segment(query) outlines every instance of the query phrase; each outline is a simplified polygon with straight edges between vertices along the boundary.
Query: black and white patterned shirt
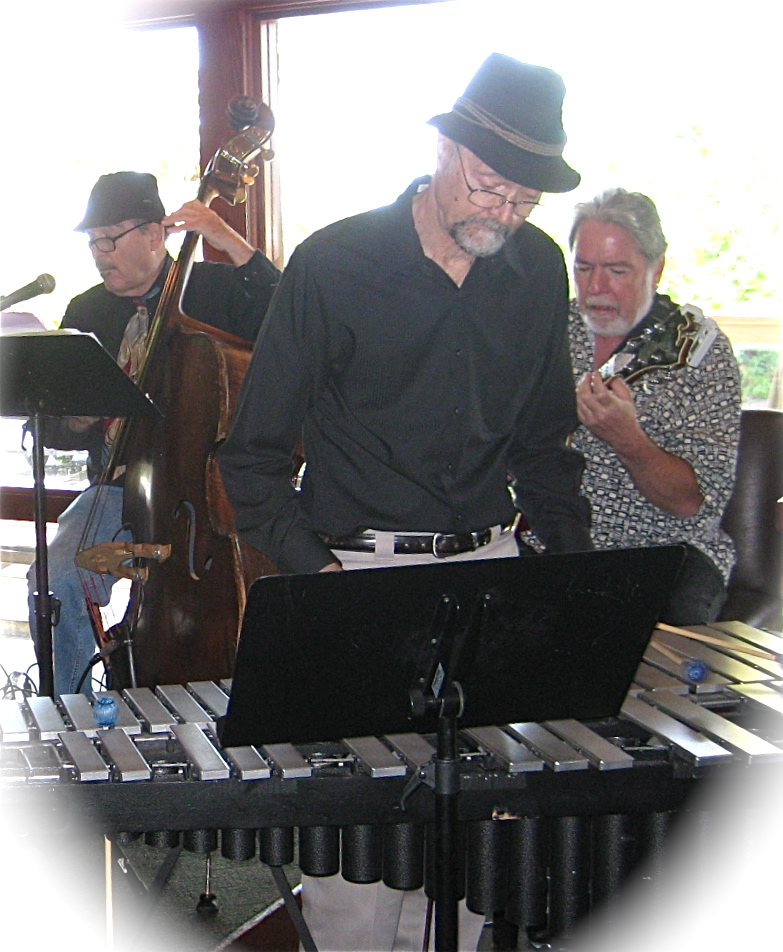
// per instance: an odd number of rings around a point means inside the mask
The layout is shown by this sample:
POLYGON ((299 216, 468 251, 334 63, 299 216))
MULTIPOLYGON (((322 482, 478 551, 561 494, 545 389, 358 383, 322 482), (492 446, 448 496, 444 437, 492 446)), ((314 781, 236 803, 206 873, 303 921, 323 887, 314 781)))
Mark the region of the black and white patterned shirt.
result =
MULTIPOLYGON (((610 446, 581 425, 573 435, 572 445, 585 455, 585 469, 582 488, 592 507, 591 535, 596 548, 636 547, 660 544, 689 543, 709 557, 727 580, 735 558, 733 543, 719 525, 733 487, 741 403, 739 371, 729 340, 720 332, 699 366, 662 367, 647 371, 630 383, 641 428, 658 447, 687 461, 694 469, 704 501, 698 513, 689 519, 672 516, 648 501, 636 488, 630 476, 610 446)), ((594 365, 593 337, 572 300, 569 315, 569 335, 575 384, 594 365)), ((668 301, 663 295, 656 295, 657 301, 668 301)))

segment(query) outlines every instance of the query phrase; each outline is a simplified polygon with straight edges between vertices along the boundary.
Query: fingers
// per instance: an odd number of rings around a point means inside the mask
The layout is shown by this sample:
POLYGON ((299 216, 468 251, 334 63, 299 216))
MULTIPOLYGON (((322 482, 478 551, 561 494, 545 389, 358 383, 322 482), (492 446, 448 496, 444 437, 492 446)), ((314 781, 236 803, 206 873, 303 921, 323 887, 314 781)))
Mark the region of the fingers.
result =
POLYGON ((194 200, 186 203, 178 209, 165 217, 161 222, 168 231, 175 232, 186 230, 202 231, 206 227, 212 225, 219 216, 198 200, 194 200))
POLYGON ((584 374, 577 386, 577 395, 586 400, 597 399, 605 399, 610 395, 610 391, 598 371, 592 371, 584 374))
POLYGON ((619 377, 614 377, 608 382, 607 386, 615 396, 623 400, 634 402, 632 392, 623 379, 619 377))

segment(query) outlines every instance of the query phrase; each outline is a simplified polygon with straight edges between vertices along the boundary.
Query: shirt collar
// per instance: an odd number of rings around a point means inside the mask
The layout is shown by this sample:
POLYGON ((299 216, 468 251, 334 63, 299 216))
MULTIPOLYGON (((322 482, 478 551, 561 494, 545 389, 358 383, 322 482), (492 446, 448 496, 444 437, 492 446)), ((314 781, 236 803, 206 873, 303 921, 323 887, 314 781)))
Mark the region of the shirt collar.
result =
MULTIPOLYGON (((424 187, 430 184, 432 175, 425 175, 414 179, 396 201, 385 210, 400 222, 399 239, 394 246, 387 246, 388 260, 395 262, 394 271, 404 271, 410 268, 421 267, 422 263, 429 262, 423 252, 413 219, 412 204, 413 197, 424 187)), ((492 273, 509 265, 517 274, 524 275, 527 269, 521 249, 524 243, 524 230, 530 227, 526 221, 523 224, 505 244, 500 252, 489 257, 476 259, 471 269, 474 281, 477 273, 492 273)))

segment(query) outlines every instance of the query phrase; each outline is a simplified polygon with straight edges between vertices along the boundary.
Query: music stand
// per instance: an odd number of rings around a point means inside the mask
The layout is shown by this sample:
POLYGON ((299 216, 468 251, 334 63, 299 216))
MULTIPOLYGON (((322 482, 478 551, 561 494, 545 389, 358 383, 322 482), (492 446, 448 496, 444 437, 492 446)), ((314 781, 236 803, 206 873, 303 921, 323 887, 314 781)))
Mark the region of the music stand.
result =
POLYGON ((465 562, 258 579, 250 586, 227 712, 219 727, 223 746, 313 742, 359 736, 438 731, 434 784, 438 837, 435 886, 436 949, 457 949, 457 886, 452 851, 456 829, 459 760, 456 751, 457 728, 617 715, 684 557, 681 545, 644 548, 465 562))
POLYGON ((37 651, 40 669, 39 695, 54 697, 52 625, 56 601, 49 589, 46 525, 45 480, 42 428, 43 418, 49 416, 76 416, 121 417, 151 415, 159 412, 152 402, 122 370, 93 334, 70 330, 0 335, 0 416, 25 418, 32 420, 35 530, 36 538, 36 592, 34 597, 38 636, 37 651))

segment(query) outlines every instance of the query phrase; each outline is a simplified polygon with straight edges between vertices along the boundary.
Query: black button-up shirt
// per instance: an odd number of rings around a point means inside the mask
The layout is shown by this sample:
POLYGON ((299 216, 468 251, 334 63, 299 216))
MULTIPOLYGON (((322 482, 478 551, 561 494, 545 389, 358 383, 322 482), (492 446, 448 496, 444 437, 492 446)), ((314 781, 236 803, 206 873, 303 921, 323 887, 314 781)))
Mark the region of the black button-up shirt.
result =
POLYGON ((364 529, 456 533, 507 523, 514 513, 507 477, 514 476, 521 506, 553 550, 589 548, 587 505, 578 493, 583 458, 564 444, 577 422, 566 332, 567 282, 562 254, 551 239, 525 222, 498 255, 476 260, 461 287, 423 253, 412 219, 411 199, 421 179, 392 205, 330 225, 300 244, 286 269, 255 348, 229 436, 218 458, 240 533, 285 571, 315 572, 334 558, 315 533, 344 536, 364 529), (307 464, 300 493, 291 484, 291 454, 301 431, 307 464))
MULTIPOLYGON (((251 341, 256 338, 280 275, 276 267, 257 250, 249 261, 238 268, 228 263, 198 262, 193 265, 184 296, 183 310, 191 318, 251 341)), ((113 294, 102 283, 76 296, 70 301, 60 326, 94 334, 111 356, 116 359, 127 324, 138 308, 133 298, 113 294)), ((63 419, 50 418, 45 421, 43 438, 46 446, 62 449, 87 449, 90 456, 89 471, 92 480, 100 474, 104 440, 103 424, 99 422, 85 432, 74 433, 63 419)), ((167 256, 162 272, 154 288, 143 300, 152 316, 157 305, 171 258, 167 256)))

